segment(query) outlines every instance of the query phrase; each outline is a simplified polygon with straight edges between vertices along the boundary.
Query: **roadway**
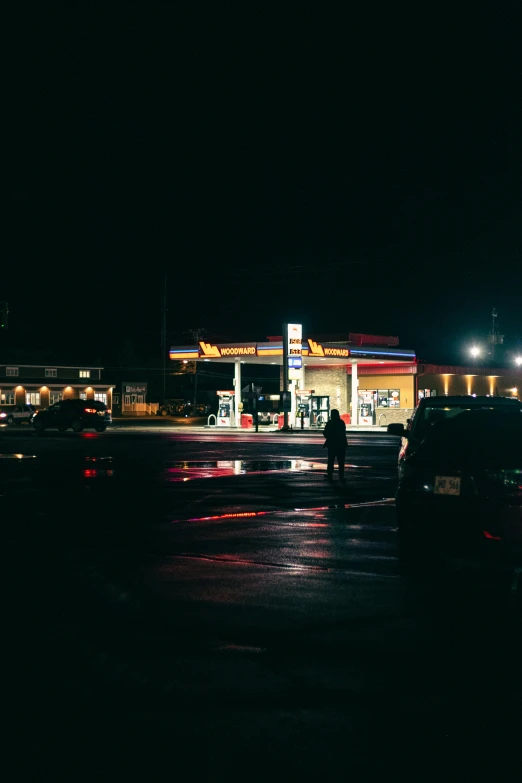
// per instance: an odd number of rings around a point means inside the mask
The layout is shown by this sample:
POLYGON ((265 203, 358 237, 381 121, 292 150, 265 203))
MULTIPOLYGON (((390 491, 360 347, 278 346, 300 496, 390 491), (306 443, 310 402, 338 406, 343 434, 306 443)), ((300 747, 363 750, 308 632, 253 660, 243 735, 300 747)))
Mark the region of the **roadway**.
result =
POLYGON ((393 500, 398 441, 380 433, 350 433, 346 484, 325 482, 322 438, 315 434, 189 432, 166 425, 153 431, 125 426, 102 433, 49 433, 39 438, 27 427, 0 430, 0 503, 9 591, 8 609, 15 738, 29 775, 35 764, 52 764, 58 737, 62 760, 83 757, 86 773, 110 777, 143 764, 144 775, 169 760, 193 780, 284 775, 306 779, 354 775, 358 780, 395 772, 400 763, 402 778, 413 772, 422 779, 437 770, 498 772, 518 742, 522 681, 519 673, 520 625, 509 590, 481 574, 427 569, 414 579, 402 570, 398 555, 393 500), (47 719, 51 702, 62 718, 50 728, 47 719), (85 756, 85 739, 98 752, 85 756), (24 755, 28 733, 32 752, 24 755), (502 744, 502 760, 494 750, 502 744))

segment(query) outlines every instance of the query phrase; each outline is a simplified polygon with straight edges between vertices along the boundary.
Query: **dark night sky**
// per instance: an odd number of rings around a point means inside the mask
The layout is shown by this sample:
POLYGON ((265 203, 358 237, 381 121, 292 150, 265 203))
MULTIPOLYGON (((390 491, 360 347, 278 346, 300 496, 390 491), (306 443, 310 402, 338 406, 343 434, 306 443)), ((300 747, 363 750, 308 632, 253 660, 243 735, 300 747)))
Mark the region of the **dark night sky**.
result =
POLYGON ((426 360, 464 362, 464 345, 488 332, 493 305, 509 347, 522 346, 519 298, 522 253, 521 100, 522 65, 518 41, 517 4, 507 3, 458 18, 450 8, 383 17, 375 5, 366 18, 319 13, 283 16, 276 7, 236 14, 217 6, 210 16, 203 5, 192 18, 172 3, 91 3, 55 2, 21 20, 12 29, 7 113, 6 220, 0 298, 10 301, 10 330, 3 338, 5 352, 27 346, 69 360, 117 363, 133 349, 143 363, 158 358, 160 347, 160 302, 163 268, 169 272, 169 342, 183 340, 183 330, 197 326, 233 339, 279 333, 282 320, 301 320, 307 332, 354 331, 394 334, 426 360))

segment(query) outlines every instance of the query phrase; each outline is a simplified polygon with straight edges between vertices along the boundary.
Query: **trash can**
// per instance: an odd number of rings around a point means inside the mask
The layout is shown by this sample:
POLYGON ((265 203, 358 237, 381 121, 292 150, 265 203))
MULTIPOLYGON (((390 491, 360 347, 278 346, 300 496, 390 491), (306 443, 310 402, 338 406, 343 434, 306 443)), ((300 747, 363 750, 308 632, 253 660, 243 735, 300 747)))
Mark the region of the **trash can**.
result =
POLYGON ((253 426, 253 418, 252 414, 241 414, 241 428, 252 428, 253 426))
POLYGON ((351 421, 351 417, 349 413, 345 413, 340 416, 341 420, 343 420, 347 426, 350 425, 351 421))
POLYGON ((284 414, 278 414, 278 429, 282 429, 284 425, 284 414))

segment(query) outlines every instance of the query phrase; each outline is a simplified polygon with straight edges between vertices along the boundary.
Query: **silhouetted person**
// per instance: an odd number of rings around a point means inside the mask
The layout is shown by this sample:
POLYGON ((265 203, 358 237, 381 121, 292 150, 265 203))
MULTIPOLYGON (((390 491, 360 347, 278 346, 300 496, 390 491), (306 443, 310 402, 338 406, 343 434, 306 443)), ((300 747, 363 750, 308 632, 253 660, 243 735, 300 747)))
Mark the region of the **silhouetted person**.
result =
POLYGON ((347 445, 346 432, 346 426, 337 409, 332 409, 330 415, 330 420, 326 425, 323 433, 326 440, 324 445, 328 450, 327 478, 332 480, 333 476, 335 458, 337 459, 340 479, 344 480, 344 472, 345 454, 347 445))

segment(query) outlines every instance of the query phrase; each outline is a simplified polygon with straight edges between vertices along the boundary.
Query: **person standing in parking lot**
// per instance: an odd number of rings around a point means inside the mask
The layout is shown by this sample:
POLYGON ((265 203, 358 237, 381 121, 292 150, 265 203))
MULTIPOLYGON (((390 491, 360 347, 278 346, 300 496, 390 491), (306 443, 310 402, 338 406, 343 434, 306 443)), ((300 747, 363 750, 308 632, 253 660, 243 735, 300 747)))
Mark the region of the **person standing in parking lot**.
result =
POLYGON ((338 409, 331 409, 330 420, 326 425, 323 433, 325 438, 324 447, 328 448, 327 479, 333 479, 333 475, 335 459, 337 459, 340 479, 344 481, 344 468, 347 443, 345 422, 341 419, 338 409))

